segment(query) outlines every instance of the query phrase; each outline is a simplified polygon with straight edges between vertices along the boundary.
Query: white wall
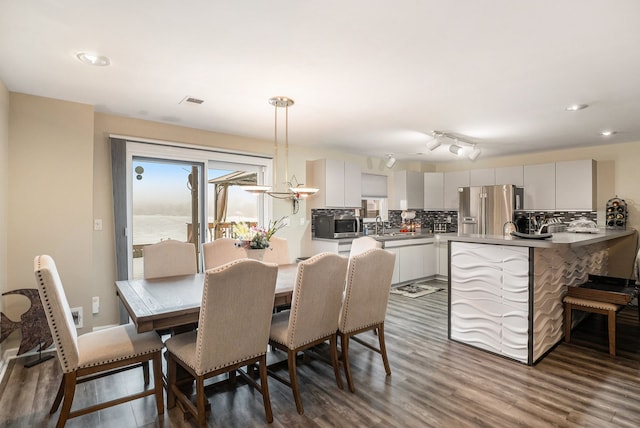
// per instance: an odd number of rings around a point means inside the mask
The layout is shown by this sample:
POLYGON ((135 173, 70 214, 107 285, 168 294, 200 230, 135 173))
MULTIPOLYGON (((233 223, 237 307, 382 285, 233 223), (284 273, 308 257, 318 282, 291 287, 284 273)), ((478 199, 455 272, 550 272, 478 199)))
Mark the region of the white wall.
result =
MULTIPOLYGON (((4 292, 7 288, 7 225, 8 207, 9 175, 8 167, 9 135, 9 103, 10 95, 4 83, 0 80, 0 292, 4 292)), ((0 344, 0 356, 3 354, 4 344, 0 344)), ((3 299, 0 299, 0 311, 3 311, 3 299)))

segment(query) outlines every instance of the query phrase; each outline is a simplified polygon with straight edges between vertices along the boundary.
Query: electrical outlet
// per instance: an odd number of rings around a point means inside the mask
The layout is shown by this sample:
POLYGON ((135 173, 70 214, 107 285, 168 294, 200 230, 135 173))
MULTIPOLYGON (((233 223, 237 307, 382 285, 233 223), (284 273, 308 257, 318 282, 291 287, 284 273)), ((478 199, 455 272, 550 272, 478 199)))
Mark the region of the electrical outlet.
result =
POLYGON ((99 313, 99 308, 100 304, 99 300, 99 296, 94 296, 92 299, 92 312, 94 315, 99 313))
POLYGON ((289 217, 286 217, 285 219, 284 217, 283 224, 286 228, 287 227, 290 225, 290 221, 289 217))

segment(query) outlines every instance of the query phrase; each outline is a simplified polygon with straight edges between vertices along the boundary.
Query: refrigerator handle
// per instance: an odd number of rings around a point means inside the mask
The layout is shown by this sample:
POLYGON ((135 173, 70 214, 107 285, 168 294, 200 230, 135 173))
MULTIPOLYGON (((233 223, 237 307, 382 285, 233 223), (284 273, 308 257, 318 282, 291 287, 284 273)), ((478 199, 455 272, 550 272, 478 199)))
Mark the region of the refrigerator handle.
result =
POLYGON ((482 193, 478 199, 479 203, 478 211, 479 215, 478 228, 478 233, 481 234, 485 234, 485 223, 486 219, 485 218, 485 201, 482 195, 482 193))

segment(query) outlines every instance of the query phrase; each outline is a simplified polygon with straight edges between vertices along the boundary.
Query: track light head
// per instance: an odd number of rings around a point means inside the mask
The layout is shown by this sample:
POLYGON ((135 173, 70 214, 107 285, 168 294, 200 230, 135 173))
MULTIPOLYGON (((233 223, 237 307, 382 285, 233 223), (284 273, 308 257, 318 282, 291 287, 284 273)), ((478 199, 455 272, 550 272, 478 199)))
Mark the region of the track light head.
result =
POLYGON ((456 144, 452 144, 449 148, 449 151, 454 154, 457 156, 462 148, 462 147, 456 144))
POLYGON ((472 150, 469 154, 468 157, 471 161, 475 161, 479 156, 481 154, 481 150, 474 145, 473 146, 472 150))
POLYGON ((396 161, 396 158, 392 156, 394 155, 392 154, 387 154, 387 156, 386 167, 390 169, 391 168, 395 165, 396 161))
POLYGON ((434 134, 434 138, 428 142, 427 142, 426 146, 428 149, 428 150, 432 151, 439 147, 441 144, 440 140, 438 135, 434 134))

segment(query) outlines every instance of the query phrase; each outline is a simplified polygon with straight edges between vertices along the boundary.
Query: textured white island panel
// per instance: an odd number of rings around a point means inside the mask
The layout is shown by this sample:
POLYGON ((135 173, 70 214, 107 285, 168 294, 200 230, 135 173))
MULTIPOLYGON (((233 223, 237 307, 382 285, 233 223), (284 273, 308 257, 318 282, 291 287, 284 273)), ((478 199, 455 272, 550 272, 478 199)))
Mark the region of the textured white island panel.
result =
POLYGON ((477 243, 451 242, 450 338, 526 363, 528 362, 529 338, 528 318, 529 310, 529 248, 503 245, 489 245, 477 243))
POLYGON ((579 285, 587 281, 588 274, 607 275, 608 255, 608 249, 606 241, 587 246, 568 248, 564 247, 556 248, 536 248, 534 252, 534 272, 533 343, 533 362, 537 361, 548 350, 562 339, 563 335, 564 310, 562 300, 566 292, 566 287, 579 285))

